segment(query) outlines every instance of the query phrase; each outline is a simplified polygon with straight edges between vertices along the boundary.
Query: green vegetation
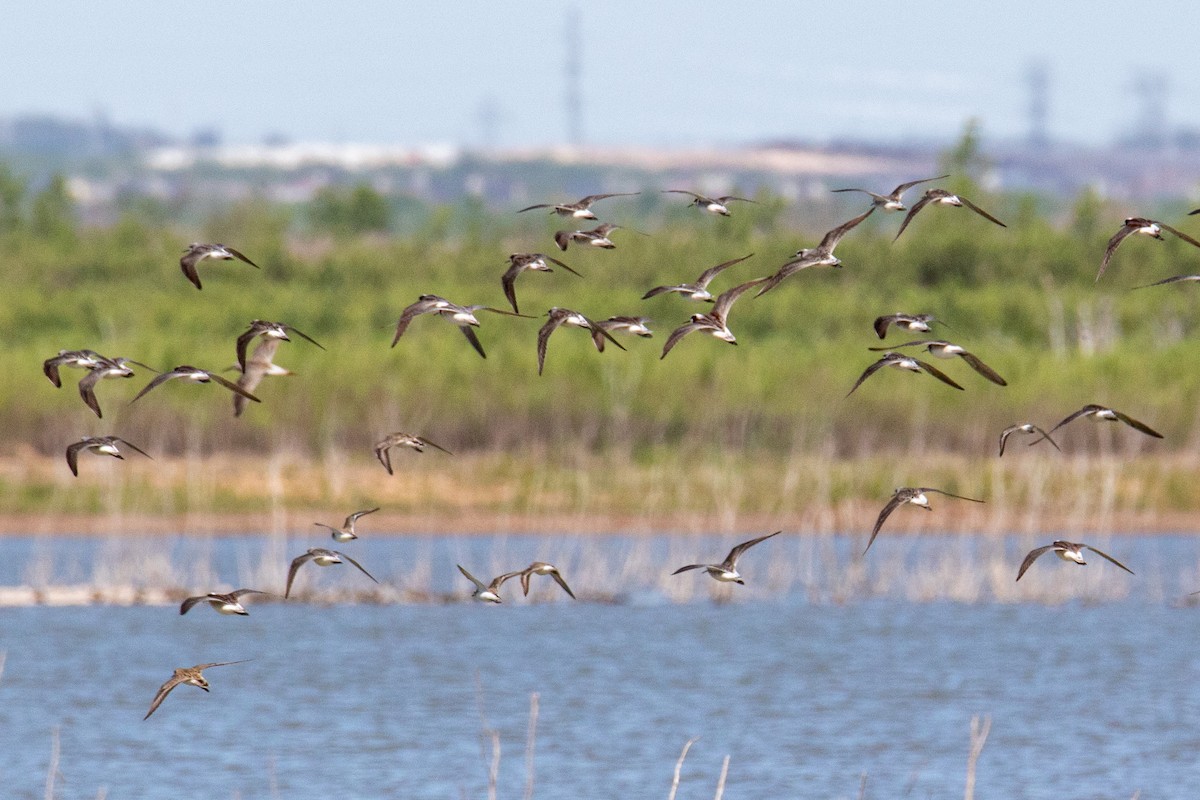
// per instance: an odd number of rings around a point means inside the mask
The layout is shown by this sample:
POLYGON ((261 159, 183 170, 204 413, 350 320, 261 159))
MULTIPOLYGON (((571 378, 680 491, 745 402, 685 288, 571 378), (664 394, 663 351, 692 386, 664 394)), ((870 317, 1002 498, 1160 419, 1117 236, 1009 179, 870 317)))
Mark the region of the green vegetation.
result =
MULTIPOLYGON (((756 253, 714 281, 716 291, 770 272, 862 207, 844 194, 794 206, 767 195, 737 207, 732 219, 711 218, 657 192, 605 201, 601 216, 651 234, 617 230, 613 252, 553 251, 551 233, 567 224, 553 216, 489 210, 473 201, 447 207, 382 196, 365 187, 321 196, 306 208, 247 200, 222 209, 197 230, 174 226, 170 209, 139 202, 111 227, 77 225, 61 180, 33 192, 8 170, 0 170, 0 262, 3 278, 0 414, 7 432, 0 456, 28 448, 55 458, 77 436, 117 432, 161 457, 286 452, 303 461, 348 451, 356 464, 370 462, 370 444, 389 430, 417 431, 461 454, 494 454, 563 471, 578 468, 696 471, 698 465, 759 463, 775 474, 793 459, 883 459, 888 480, 925 481, 937 453, 991 459, 1001 428, 1026 419, 1047 427, 1088 402, 1117 406, 1165 433, 1165 442, 1153 441, 1129 429, 1075 422, 1058 437, 1069 454, 1160 455, 1194 448, 1200 370, 1193 369, 1198 320, 1193 284, 1130 290, 1168 275, 1200 271, 1200 252, 1171 237, 1163 244, 1138 237, 1123 245, 1100 284, 1093 282, 1106 240, 1127 213, 1089 194, 1054 209, 1044 199, 988 194, 975 184, 949 183, 1009 224, 1004 230, 963 209, 929 207, 893 245, 900 216, 876 213, 838 246, 845 268, 804 270, 761 299, 746 294, 730 314, 739 347, 694 334, 660 362, 665 335, 701 308, 674 296, 639 300, 651 285, 688 280, 717 262, 756 253), (76 370, 64 370, 64 388, 56 390, 38 373, 41 361, 63 349, 89 348, 167 369, 180 363, 218 370, 234 362, 234 340, 253 318, 286 321, 319 340, 325 352, 302 341, 282 345, 275 360, 298 376, 267 379, 257 390, 263 401, 235 421, 227 391, 169 383, 131 407, 128 402, 149 376, 101 382, 97 392, 106 417, 98 421, 76 396, 76 370), (540 321, 483 313, 478 334, 489 356, 482 361, 452 326, 430 316, 418 318, 394 349, 388 348, 400 310, 424 293, 506 309, 499 281, 509 252, 550 251, 584 275, 525 273, 516 284, 523 313, 540 314, 553 304, 574 308, 597 320, 619 314, 651 316, 657 336, 598 354, 581 331, 562 329, 550 340, 545 376, 536 375, 535 340, 540 321), (957 360, 937 364, 967 389, 960 393, 925 376, 883 371, 845 399, 857 376, 878 357, 872 319, 894 311, 931 312, 950 326, 933 331, 967 347, 1008 379, 1007 389, 989 384, 957 360), (176 261, 185 244, 196 240, 230 243, 262 265, 202 262, 203 293, 182 277, 176 261)), ((1195 482, 1173 482, 1168 494, 1175 509, 1196 507, 1195 482)), ((1189 229, 1183 206, 1137 210, 1189 229)), ((1036 454, 1015 439, 1005 463, 1036 454)), ((966 142, 956 161, 977 162, 966 142)), ((913 339, 893 330, 885 343, 913 339)))

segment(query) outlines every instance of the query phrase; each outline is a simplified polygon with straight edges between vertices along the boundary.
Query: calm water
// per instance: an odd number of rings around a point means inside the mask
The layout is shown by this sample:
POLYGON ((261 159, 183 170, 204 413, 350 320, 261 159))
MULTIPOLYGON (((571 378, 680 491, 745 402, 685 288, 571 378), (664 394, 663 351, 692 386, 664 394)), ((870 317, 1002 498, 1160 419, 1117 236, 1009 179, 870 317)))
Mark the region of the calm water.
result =
MULTIPOLYGON (((991 714, 994 724, 979 764, 977 798, 1129 798, 1140 788, 1142 799, 1195 797, 1200 786, 1200 650, 1193 645, 1199 611, 1141 597, 1096 605, 964 604, 872 600, 841 605, 809 603, 797 592, 729 604, 687 603, 377 606, 257 605, 248 618, 224 618, 200 607, 184 618, 169 608, 25 608, 0 610, 0 648, 8 653, 0 685, 0 798, 42 798, 55 728, 60 737, 59 797, 162 798, 450 798, 486 796, 487 766, 480 735, 488 725, 500 734, 500 798, 523 796, 530 694, 539 693, 534 796, 541 798, 666 798, 678 752, 689 737, 700 736, 685 765, 679 798, 712 798, 723 756, 731 756, 726 798, 855 798, 861 773, 868 774, 868 797, 961 798, 972 714, 991 714), (210 670, 211 694, 181 685, 148 721, 141 720, 155 691, 176 666, 249 658, 252 662, 210 670)), ((1156 548, 1195 563, 1191 541, 1128 542, 1113 549, 1143 557, 1156 548)), ((1086 570, 1048 562, 1066 580, 1086 570)))

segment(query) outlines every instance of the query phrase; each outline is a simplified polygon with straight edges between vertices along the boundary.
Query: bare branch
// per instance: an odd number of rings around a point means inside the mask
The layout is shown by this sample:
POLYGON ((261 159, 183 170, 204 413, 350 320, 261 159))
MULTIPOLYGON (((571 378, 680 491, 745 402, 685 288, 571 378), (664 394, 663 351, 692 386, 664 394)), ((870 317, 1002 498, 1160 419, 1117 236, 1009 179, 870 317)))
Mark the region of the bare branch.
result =
POLYGON ((678 788, 682 766, 688 752, 693 744, 700 738, 697 736, 688 740, 683 747, 674 769, 674 775, 671 790, 669 794, 668 800, 675 800, 676 793, 678 788))

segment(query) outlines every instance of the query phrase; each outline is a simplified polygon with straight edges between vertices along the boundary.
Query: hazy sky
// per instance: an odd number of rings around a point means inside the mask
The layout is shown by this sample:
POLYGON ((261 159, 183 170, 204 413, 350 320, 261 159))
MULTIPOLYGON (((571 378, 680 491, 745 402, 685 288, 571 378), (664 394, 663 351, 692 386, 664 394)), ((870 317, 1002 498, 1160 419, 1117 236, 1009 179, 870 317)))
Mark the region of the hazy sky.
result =
POLYGON ((1050 71, 1050 132, 1057 137, 1102 144, 1131 126, 1141 107, 1132 89, 1135 75, 1160 75, 1167 80, 1167 117, 1172 126, 1200 127, 1199 45, 1200 2, 1127 3, 1068 0, 829 2, 658 0, 547 0, 507 3, 449 0, 433 3, 374 0, 333 4, 272 0, 48 2, 12 3, 5 13, 4 69, 0 69, 0 116, 39 111, 84 118, 102 108, 115 123, 152 126, 180 136, 207 125, 221 129, 227 141, 252 142, 274 132, 296 139, 412 144, 446 142, 479 144, 484 137, 481 109, 490 103, 497 112, 494 143, 505 146, 551 144, 566 138, 566 28, 570 8, 578 10, 584 140, 600 144, 733 144, 774 138, 865 139, 954 135, 968 116, 981 117, 986 135, 1022 136, 1028 128, 1026 72, 1033 61, 1044 60, 1050 71))

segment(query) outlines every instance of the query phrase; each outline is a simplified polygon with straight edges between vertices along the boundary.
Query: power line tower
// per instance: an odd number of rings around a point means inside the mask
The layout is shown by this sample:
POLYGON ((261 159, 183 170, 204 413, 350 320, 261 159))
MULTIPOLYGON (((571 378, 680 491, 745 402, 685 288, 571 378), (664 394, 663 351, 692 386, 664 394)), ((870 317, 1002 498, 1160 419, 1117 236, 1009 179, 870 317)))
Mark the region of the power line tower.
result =
POLYGON ((567 137, 568 143, 577 147, 582 141, 581 43, 580 32, 580 17, 577 5, 573 5, 567 8, 565 26, 565 106, 567 137))
POLYGON ((1048 122, 1049 108, 1049 84, 1050 78, 1048 65, 1043 61, 1035 61, 1029 67, 1026 73, 1026 84, 1029 94, 1027 143, 1032 147, 1039 148, 1049 144, 1048 122))

